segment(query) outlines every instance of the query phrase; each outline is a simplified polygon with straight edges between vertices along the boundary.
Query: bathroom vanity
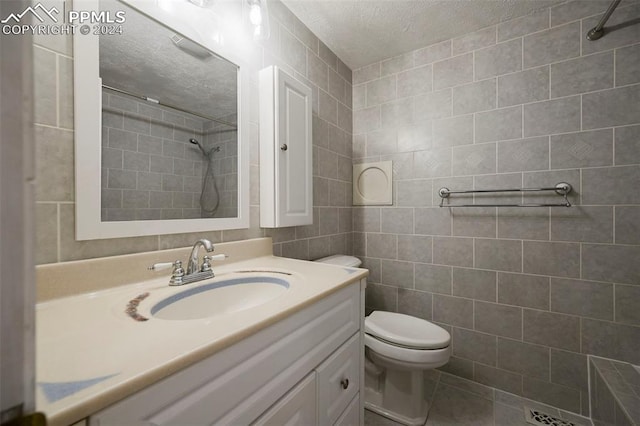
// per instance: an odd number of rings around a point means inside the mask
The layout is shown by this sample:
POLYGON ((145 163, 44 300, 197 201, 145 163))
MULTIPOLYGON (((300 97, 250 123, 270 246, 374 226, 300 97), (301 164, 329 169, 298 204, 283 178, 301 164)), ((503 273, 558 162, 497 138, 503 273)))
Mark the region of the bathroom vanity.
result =
MULTIPOLYGON (((266 424, 285 424, 291 421, 298 424, 343 425, 362 424, 363 406, 362 402, 364 346, 362 342, 363 298, 367 271, 276 257, 271 256, 271 241, 267 238, 216 245, 216 252, 230 254, 229 260, 214 266, 215 279, 178 287, 168 287, 168 274, 149 280, 46 301, 37 306, 38 336, 37 384, 38 410, 45 412, 51 425, 66 425, 86 418, 89 425, 266 424), (230 303, 228 309, 217 305, 214 312, 185 320, 180 312, 159 315, 165 306, 220 290, 239 288, 251 280, 270 283, 285 283, 277 295, 257 302, 251 296, 241 297, 247 304, 230 303), (223 283, 240 283, 236 288, 223 283)), ((48 290, 60 283, 64 275, 71 282, 83 276, 86 270, 107 270, 119 262, 123 265, 139 264, 140 269, 167 256, 186 256, 187 249, 181 249, 39 267, 39 277, 49 277, 48 290), (66 273, 52 268, 66 268, 66 273)), ((67 293, 71 284, 65 282, 61 287, 67 293)))

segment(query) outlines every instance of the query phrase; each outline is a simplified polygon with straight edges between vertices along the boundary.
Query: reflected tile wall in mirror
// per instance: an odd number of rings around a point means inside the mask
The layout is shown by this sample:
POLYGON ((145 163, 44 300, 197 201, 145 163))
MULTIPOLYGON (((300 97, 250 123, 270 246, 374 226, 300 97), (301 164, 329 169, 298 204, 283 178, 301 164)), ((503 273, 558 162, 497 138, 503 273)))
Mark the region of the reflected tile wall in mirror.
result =
POLYGON ((147 102, 103 88, 103 126, 101 215, 103 221, 178 219, 188 219, 206 217, 237 217, 237 131, 226 126, 159 105, 151 105, 147 102), (201 143, 207 155, 195 144, 189 142, 193 138, 201 143), (207 177, 208 166, 211 172, 207 177))

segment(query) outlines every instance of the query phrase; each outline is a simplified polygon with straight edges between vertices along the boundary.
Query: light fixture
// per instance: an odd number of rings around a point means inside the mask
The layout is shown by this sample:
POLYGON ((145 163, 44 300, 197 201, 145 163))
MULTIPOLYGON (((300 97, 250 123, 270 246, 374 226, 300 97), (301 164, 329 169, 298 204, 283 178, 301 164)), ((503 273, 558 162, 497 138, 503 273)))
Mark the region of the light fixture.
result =
POLYGON ((267 5, 267 0, 245 0, 244 4, 245 14, 246 18, 252 27, 253 39, 262 40, 269 38, 270 33, 269 20, 267 5))

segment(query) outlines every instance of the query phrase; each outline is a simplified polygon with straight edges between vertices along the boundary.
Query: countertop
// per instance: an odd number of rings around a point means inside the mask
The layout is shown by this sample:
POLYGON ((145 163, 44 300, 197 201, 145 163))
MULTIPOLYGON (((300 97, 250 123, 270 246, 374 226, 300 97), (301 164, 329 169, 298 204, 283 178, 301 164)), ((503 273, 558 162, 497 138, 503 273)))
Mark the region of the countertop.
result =
POLYGON ((51 300, 36 306, 37 329, 36 338, 36 391, 37 409, 46 414, 50 425, 67 425, 86 417, 190 365, 202 360, 346 286, 367 276, 368 270, 350 268, 270 256, 264 256, 214 267, 216 281, 238 276, 239 270, 245 277, 263 270, 254 274, 285 278, 291 285, 283 295, 256 307, 237 312, 221 314, 202 319, 188 320, 166 320, 155 318, 150 314, 151 307, 160 300, 212 280, 177 287, 168 287, 168 275, 138 283, 51 300), (126 313, 127 307, 137 306, 137 313, 148 320, 138 321, 126 313))

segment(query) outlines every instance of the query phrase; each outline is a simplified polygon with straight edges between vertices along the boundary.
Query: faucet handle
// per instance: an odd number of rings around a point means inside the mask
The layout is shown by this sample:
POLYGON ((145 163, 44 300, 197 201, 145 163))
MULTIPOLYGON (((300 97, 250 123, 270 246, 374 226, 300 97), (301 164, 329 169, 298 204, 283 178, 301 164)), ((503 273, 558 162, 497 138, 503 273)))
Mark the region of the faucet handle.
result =
POLYGON ((156 263, 148 267, 148 270, 159 271, 170 268, 170 267, 174 267, 174 271, 175 273, 175 269, 181 269, 182 267, 182 262, 179 260, 177 260, 173 262, 164 262, 156 263))
POLYGON ((160 263, 156 263, 152 265, 147 268, 149 270, 155 271, 159 271, 170 268, 170 267, 174 266, 174 262, 162 262, 160 263))
POLYGON ((205 255, 203 258, 203 262, 201 268, 201 272, 210 271, 211 269, 211 261, 216 261, 225 260, 229 256, 225 254, 219 254, 217 255, 211 256, 205 255))
POLYGON ((156 263, 147 268, 150 270, 157 271, 167 269, 173 267, 172 275, 170 279, 170 286, 178 286, 184 284, 185 271, 182 266, 182 263, 179 259, 174 262, 168 262, 156 263))
POLYGON ((209 257, 209 260, 216 261, 220 261, 224 260, 229 257, 228 255, 224 254, 217 254, 219 255, 210 256, 206 256, 209 257))
POLYGON ((173 267, 172 276, 172 280, 177 279, 181 279, 185 275, 185 271, 182 267, 182 262, 179 260, 172 262, 167 262, 157 263, 152 265, 148 267, 149 270, 158 271, 166 269, 173 267))

